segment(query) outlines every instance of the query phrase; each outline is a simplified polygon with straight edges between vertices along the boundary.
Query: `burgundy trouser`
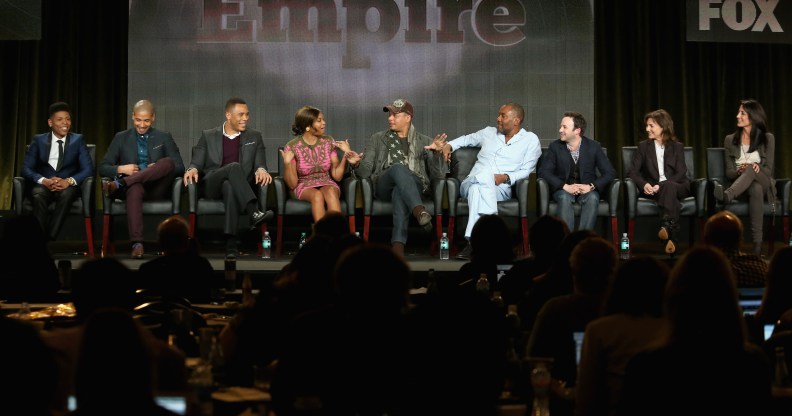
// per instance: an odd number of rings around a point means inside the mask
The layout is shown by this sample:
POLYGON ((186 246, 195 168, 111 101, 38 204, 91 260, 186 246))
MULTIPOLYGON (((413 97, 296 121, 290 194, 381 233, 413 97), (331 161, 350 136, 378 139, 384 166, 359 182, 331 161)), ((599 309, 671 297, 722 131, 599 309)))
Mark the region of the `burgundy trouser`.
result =
POLYGON ((143 213, 142 206, 143 200, 168 199, 173 182, 173 176, 175 165, 172 159, 166 157, 158 160, 153 165, 132 175, 122 178, 126 186, 126 191, 123 197, 126 201, 128 227, 130 242, 143 242, 143 213))

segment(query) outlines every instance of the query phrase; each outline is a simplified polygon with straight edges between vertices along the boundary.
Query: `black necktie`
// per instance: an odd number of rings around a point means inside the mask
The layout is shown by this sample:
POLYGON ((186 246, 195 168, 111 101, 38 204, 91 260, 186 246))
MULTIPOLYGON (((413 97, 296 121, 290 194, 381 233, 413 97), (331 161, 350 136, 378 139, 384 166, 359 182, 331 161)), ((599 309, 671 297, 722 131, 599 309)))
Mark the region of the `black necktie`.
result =
POLYGON ((60 170, 63 164, 64 152, 63 144, 63 140, 57 140, 59 148, 58 150, 59 152, 58 158, 59 157, 57 164, 56 171, 60 170))

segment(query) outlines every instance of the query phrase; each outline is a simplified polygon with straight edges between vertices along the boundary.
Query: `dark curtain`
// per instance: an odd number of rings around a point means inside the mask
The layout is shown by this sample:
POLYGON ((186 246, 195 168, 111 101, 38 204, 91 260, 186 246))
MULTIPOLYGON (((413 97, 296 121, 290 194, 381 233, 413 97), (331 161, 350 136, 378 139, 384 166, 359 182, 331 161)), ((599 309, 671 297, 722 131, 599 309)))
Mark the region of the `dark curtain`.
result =
MULTIPOLYGON (((673 116, 677 133, 682 141, 696 149, 697 178, 706 176, 705 147, 722 146, 723 137, 735 130, 735 116, 740 98, 756 98, 767 110, 770 129, 777 136, 776 177, 792 177, 792 157, 784 141, 792 131, 792 101, 789 97, 792 87, 792 45, 686 42, 685 37, 685 0, 595 0, 595 113, 596 137, 611 150, 634 144, 645 137, 643 115, 652 110, 663 107, 673 116)), ((47 131, 47 108, 53 101, 66 100, 73 108, 73 131, 85 134, 89 142, 97 144, 97 156, 101 158, 114 133, 127 127, 127 74, 128 2, 119 0, 94 2, 71 0, 43 0, 42 40, 36 41, 0 41, 0 75, 2 91, 0 105, 0 209, 9 209, 11 199, 11 177, 19 172, 25 145, 34 134, 47 131)), ((609 152, 615 166, 621 174, 621 151, 609 152)))
MULTIPOLYGON (((769 129, 776 135, 776 178, 789 177, 792 173, 792 157, 785 142, 792 132, 792 101, 789 96, 792 89, 792 45, 768 44, 686 42, 685 0, 595 0, 595 121, 598 139, 614 150, 647 138, 643 118, 646 113, 659 108, 665 108, 674 119, 675 130, 681 141, 696 149, 696 177, 706 177, 706 147, 722 147, 724 137, 736 130, 736 117, 740 99, 753 98, 761 102, 767 113, 769 129)), ((609 153, 615 166, 622 175, 621 151, 609 153)))
POLYGON ((0 209, 11 209, 12 177, 20 174, 25 147, 34 135, 49 131, 47 123, 49 104, 58 101, 66 101, 72 108, 72 131, 84 134, 88 142, 97 144, 97 158, 102 156, 115 132, 127 128, 127 65, 128 1, 112 0, 108 1, 44 0, 42 4, 42 38, 35 41, 0 41, 0 130, 0 209))

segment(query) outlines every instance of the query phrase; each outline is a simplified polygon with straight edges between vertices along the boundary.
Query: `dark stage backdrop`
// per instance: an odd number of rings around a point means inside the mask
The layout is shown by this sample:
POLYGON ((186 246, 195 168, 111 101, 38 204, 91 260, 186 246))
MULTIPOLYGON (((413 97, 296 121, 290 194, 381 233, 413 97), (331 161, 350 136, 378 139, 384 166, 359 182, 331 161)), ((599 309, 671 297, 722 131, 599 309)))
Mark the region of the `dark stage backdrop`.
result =
POLYGON ((593 7, 588 0, 549 2, 525 0, 301 0, 178 1, 170 0, 131 0, 129 32, 129 112, 135 99, 148 98, 158 106, 157 125, 172 132, 187 162, 191 159, 190 149, 202 130, 218 126, 224 121, 224 102, 232 96, 247 100, 251 113, 250 126, 263 132, 269 169, 277 169, 277 148, 290 140, 295 110, 306 104, 322 109, 328 122, 327 132, 338 139, 349 139, 354 149, 361 151, 370 135, 387 128, 387 115, 381 107, 403 96, 416 106, 413 121, 419 131, 432 136, 445 131, 452 138, 495 124, 499 104, 514 101, 526 107, 525 129, 535 132, 546 143, 556 138, 562 111, 573 109, 593 118, 593 7))
MULTIPOLYGON (((792 79, 792 46, 781 44, 687 42, 685 30, 686 0, 598 0, 593 2, 594 18, 594 115, 586 114, 596 126, 596 138, 610 149, 633 144, 644 137, 643 114, 663 106, 673 115, 680 138, 697 149, 699 176, 705 176, 704 148, 721 145, 724 136, 734 130, 738 98, 758 98, 768 111, 769 123, 778 140, 776 176, 792 177, 792 152, 786 143, 792 133, 792 79)), ((24 146, 35 133, 47 131, 46 110, 52 101, 65 100, 74 108, 73 130, 86 134, 102 156, 115 132, 127 128, 131 102, 143 97, 127 95, 127 60, 146 62, 160 51, 144 37, 128 38, 128 34, 167 31, 176 37, 170 22, 150 21, 133 30, 128 28, 132 4, 122 1, 43 0, 40 40, 0 41, 0 181, 0 210, 11 207, 11 177, 19 173, 24 146)), ((469 55, 460 67, 442 66, 442 76, 458 79, 436 89, 421 83, 434 67, 436 39, 423 46, 406 43, 404 33, 363 55, 370 58, 389 50, 395 58, 390 65, 400 67, 399 74, 413 74, 412 54, 419 53, 425 61, 411 84, 423 88, 402 92, 387 84, 338 109, 332 106, 340 97, 327 95, 314 99, 301 95, 289 98, 290 102, 274 103, 273 89, 287 89, 279 77, 249 85, 226 84, 225 89, 201 103, 204 109, 190 116, 190 124, 172 123, 168 100, 157 102, 162 113, 157 124, 188 139, 223 121, 222 106, 228 96, 239 94, 251 101, 256 128, 269 131, 266 136, 286 140, 293 113, 299 105, 310 103, 324 108, 330 120, 328 131, 338 137, 361 140, 385 125, 379 108, 397 95, 406 95, 418 105, 417 126, 428 133, 444 130, 452 134, 466 132, 492 123, 498 103, 509 99, 515 84, 525 92, 524 104, 541 108, 547 102, 571 103, 576 96, 589 94, 577 87, 589 81, 565 85, 510 82, 520 73, 536 66, 542 55, 568 66, 545 64, 540 72, 551 79, 578 65, 588 65, 593 50, 585 44, 560 45, 540 39, 520 43, 542 52, 523 60, 518 71, 513 56, 485 46, 471 30, 469 18, 459 20, 467 42, 473 42, 485 55, 469 55), (484 76, 489 73, 485 102, 468 102, 480 84, 468 82, 467 77, 484 76), (471 112, 450 111, 449 106, 476 105, 471 112), (279 107, 268 122, 265 103, 279 107), (512 74, 502 82, 491 75, 502 71, 512 74), (459 71, 467 65, 478 70, 464 76, 459 71), (443 102, 435 114, 427 102, 443 102), (354 125, 340 121, 354 114, 354 125), (429 87, 432 95, 421 93, 429 87)), ((337 44, 298 45, 294 62, 304 63, 303 67, 277 67, 285 52, 266 57, 261 51, 267 42, 229 45, 192 43, 188 48, 246 50, 249 58, 226 61, 233 68, 266 61, 260 77, 278 69, 306 74, 314 64, 329 68, 332 53, 332 69, 340 71, 346 36, 337 44)), ((534 11, 559 7, 557 1, 523 1, 531 23, 537 19, 553 33, 577 29, 569 23, 585 20, 571 15, 554 15, 551 19, 534 11)), ((545 140, 555 137, 559 112, 568 109, 564 104, 547 111, 549 119, 540 123, 534 115, 527 125, 545 140)), ((341 90, 355 97, 361 95, 354 83, 338 78, 320 79, 314 90, 322 94, 340 81, 350 86, 341 90)), ((172 2, 185 10, 184 19, 195 19, 191 27, 202 27, 190 1, 172 2)), ((180 62, 179 55, 153 64, 152 71, 180 62)), ((609 151, 619 172, 621 165, 619 152, 609 151)), ((178 80, 161 88, 183 88, 178 80)), ((186 92, 191 97, 203 92, 198 89, 186 92)), ((216 82, 219 73, 205 82, 216 82)), ((441 45, 450 50, 455 44, 441 45)), ((187 161, 190 152, 183 148, 187 161)))

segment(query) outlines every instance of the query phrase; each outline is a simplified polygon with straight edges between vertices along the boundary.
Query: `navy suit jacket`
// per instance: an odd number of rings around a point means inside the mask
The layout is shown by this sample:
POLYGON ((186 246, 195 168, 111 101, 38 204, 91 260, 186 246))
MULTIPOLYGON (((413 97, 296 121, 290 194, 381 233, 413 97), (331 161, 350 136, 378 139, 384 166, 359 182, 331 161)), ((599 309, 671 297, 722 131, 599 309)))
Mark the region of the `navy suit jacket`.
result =
MULTIPOLYGON (((585 184, 594 183, 597 191, 601 194, 615 177, 615 170, 598 142, 583 136, 581 140, 580 153, 578 163, 580 174, 580 183, 585 184), (600 173, 599 178, 596 172, 597 168, 600 173)), ((572 170, 570 153, 566 146, 566 142, 556 140, 550 144, 541 160, 538 172, 538 176, 543 179, 549 184, 551 192, 555 192, 563 187, 572 170)))
MULTIPOLYGON (((211 129, 204 130, 199 141, 194 147, 190 167, 198 169, 198 174, 204 176, 221 167, 223 158, 223 139, 222 126, 211 129)), ((249 182, 254 183, 256 169, 261 168, 267 170, 265 148, 261 134, 258 130, 248 129, 240 134, 237 139, 241 140, 240 145, 239 163, 249 182)))
MULTIPOLYGON (((118 165, 139 164, 136 129, 132 128, 116 134, 111 143, 103 159, 99 164, 99 174, 104 177, 114 177, 117 173, 118 165)), ((183 175, 185 167, 177 145, 169 132, 158 130, 151 126, 147 143, 149 163, 153 163, 165 157, 170 157, 175 164, 174 175, 179 176, 183 175)))
POLYGON ((64 159, 60 170, 56 171, 49 163, 49 156, 52 142, 52 132, 35 135, 25 155, 22 171, 22 175, 28 182, 37 183, 40 178, 50 178, 56 176, 62 178, 73 177, 79 186, 86 178, 92 176, 94 168, 90 154, 82 135, 70 132, 64 140, 64 159))

